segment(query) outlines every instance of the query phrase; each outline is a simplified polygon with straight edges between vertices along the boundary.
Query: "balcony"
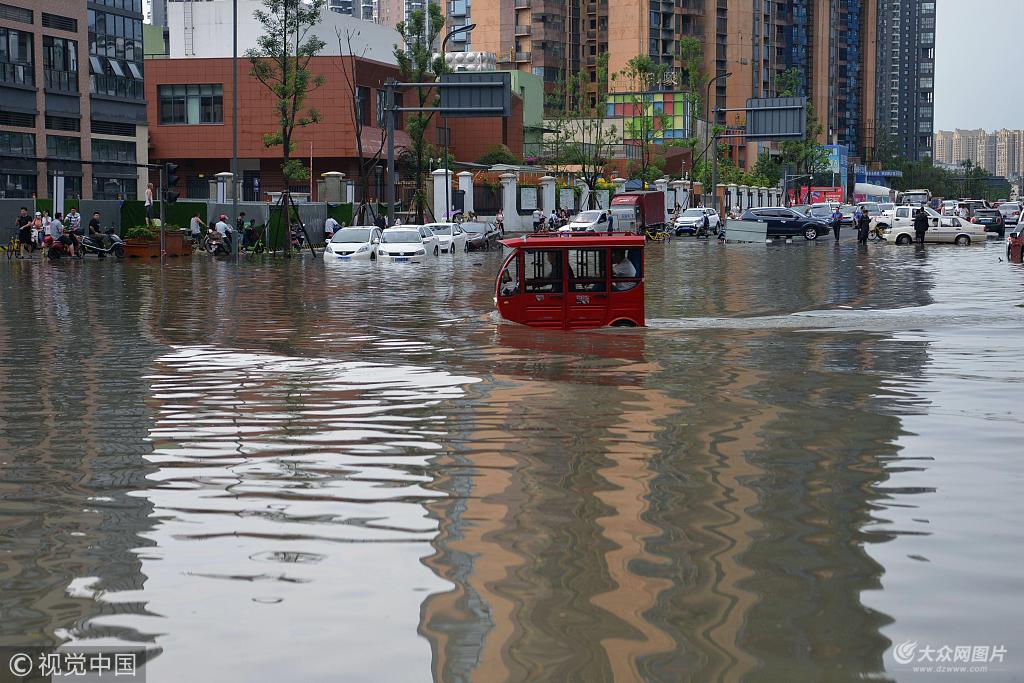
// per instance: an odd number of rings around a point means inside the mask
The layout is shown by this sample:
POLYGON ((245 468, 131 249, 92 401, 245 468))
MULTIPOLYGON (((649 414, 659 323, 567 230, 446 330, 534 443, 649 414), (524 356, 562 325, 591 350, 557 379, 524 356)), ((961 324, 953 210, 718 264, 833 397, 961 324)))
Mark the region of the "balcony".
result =
POLYGON ((591 30, 587 30, 586 35, 587 40, 592 41, 593 41, 597 39, 597 31, 592 29, 591 30))
POLYGON ((531 52, 515 52, 514 57, 514 61, 517 63, 527 63, 531 62, 531 52))
POLYGON ((516 37, 525 36, 529 36, 531 33, 531 25, 516 25, 514 30, 514 34, 516 37))
POLYGON ((588 14, 597 14, 597 2, 588 2, 586 10, 588 14))
POLYGON ((514 8, 518 10, 521 9, 529 9, 531 6, 531 0, 515 0, 514 4, 514 8))

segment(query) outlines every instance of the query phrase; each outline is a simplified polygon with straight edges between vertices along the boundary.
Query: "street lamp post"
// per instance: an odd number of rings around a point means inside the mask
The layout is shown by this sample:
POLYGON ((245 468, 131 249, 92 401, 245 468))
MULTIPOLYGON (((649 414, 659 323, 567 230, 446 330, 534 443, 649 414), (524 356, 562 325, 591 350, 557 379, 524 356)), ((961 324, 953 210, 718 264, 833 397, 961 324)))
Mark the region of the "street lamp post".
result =
MULTIPOLYGON (((715 124, 710 119, 709 115, 709 122, 712 126, 712 144, 713 148, 712 165, 712 185, 711 189, 712 197, 712 207, 718 212, 718 200, 716 191, 717 187, 718 165, 717 133, 714 132, 715 124)), ((710 95, 711 85, 720 79, 724 79, 731 76, 733 72, 726 72, 716 76, 708 82, 706 109, 710 106, 710 95)))
POLYGON ((238 230, 238 194, 240 187, 238 176, 238 4, 237 0, 233 0, 232 5, 233 18, 232 41, 233 48, 232 55, 232 161, 231 169, 232 177, 232 223, 237 233, 232 244, 235 260, 239 259, 239 246, 241 245, 243 231, 238 230))
MULTIPOLYGON (((447 116, 443 116, 444 136, 444 159, 445 181, 447 184, 445 195, 445 221, 449 221, 451 210, 450 204, 451 190, 451 182, 449 168, 449 146, 450 130, 448 126, 447 116)), ((451 37, 457 34, 464 33, 468 33, 476 27, 475 23, 454 28, 442 40, 440 52, 442 60, 446 52, 446 44, 451 37)))

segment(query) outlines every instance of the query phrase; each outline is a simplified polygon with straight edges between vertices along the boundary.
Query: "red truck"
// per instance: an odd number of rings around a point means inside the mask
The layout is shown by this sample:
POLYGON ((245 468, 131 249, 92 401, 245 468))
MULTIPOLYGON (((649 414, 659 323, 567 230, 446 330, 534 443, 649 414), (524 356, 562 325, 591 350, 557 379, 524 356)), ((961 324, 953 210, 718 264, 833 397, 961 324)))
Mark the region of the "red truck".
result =
POLYGON ((629 231, 642 232, 646 229, 662 229, 666 223, 666 216, 665 193, 658 191, 634 191, 613 195, 611 202, 610 211, 614 218, 613 229, 617 231, 629 231))

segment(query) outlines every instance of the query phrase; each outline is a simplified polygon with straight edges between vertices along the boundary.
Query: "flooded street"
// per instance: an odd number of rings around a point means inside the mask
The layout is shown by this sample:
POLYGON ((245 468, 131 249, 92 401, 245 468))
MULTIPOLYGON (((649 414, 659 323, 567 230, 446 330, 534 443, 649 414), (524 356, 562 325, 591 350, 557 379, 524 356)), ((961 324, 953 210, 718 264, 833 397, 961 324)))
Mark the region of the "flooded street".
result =
POLYGON ((500 254, 457 254, 420 266, 251 258, 238 265, 198 257, 163 267, 127 261, 0 262, 0 645, 72 643, 143 646, 150 651, 149 681, 816 681, 1024 681, 1024 529, 1024 267, 1000 262, 1005 246, 903 248, 856 244, 728 245, 678 240, 647 246, 647 327, 562 334, 498 322, 491 303, 500 254), (987 647, 984 673, 915 673, 924 647, 987 647))

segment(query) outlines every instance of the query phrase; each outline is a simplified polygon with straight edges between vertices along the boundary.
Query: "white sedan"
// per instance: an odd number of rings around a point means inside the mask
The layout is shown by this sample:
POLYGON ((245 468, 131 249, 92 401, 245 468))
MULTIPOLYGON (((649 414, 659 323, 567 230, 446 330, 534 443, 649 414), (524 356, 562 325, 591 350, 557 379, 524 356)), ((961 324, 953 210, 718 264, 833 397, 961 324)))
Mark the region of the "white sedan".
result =
POLYGON ((441 253, 451 253, 453 254, 457 251, 468 251, 466 244, 466 234, 458 223, 430 223, 423 226, 430 230, 437 238, 441 253))
POLYGON ((324 258, 328 260, 376 260, 382 231, 378 226, 353 226, 343 228, 336 232, 324 250, 324 258))
POLYGON ((403 262, 422 262, 428 253, 437 255, 439 251, 438 239, 429 229, 422 226, 397 226, 383 231, 378 249, 378 257, 380 261, 403 262))
MULTIPOLYGON (((987 238, 987 234, 983 225, 974 224, 958 217, 948 216, 940 216, 937 221, 937 225, 932 225, 925 233, 924 242, 935 243, 951 243, 959 245, 984 244, 987 238)), ((900 245, 910 244, 914 242, 916 238, 913 226, 899 225, 885 229, 883 236, 886 241, 900 245)))
POLYGON ((711 208, 691 208, 685 210, 675 218, 674 225, 675 234, 678 236, 685 234, 694 234, 703 221, 705 215, 707 216, 709 225, 709 231, 714 233, 721 223, 720 218, 716 210, 711 208))

